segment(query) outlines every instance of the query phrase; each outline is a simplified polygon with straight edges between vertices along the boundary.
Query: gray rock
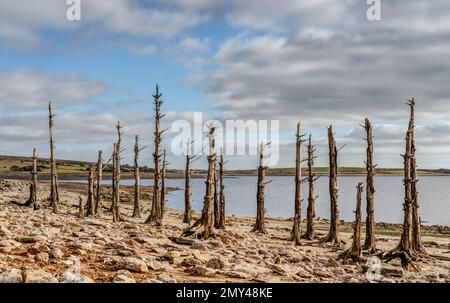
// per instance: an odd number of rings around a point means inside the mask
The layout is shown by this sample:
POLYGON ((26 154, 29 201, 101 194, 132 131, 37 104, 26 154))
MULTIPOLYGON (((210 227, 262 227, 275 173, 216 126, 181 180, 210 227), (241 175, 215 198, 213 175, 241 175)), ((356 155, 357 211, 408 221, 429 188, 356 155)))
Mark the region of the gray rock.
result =
POLYGON ((117 262, 116 264, 116 268, 119 269, 124 269, 136 272, 144 273, 148 272, 148 268, 145 262, 142 260, 132 257, 125 257, 117 262))
POLYGON ((286 269, 281 265, 277 264, 270 264, 266 266, 268 267, 267 268, 280 275, 287 275, 288 273, 286 269))
POLYGON ((224 261, 219 258, 212 258, 207 262, 206 266, 210 268, 217 269, 222 269, 226 266, 225 265, 224 261))
POLYGON ((157 276, 156 280, 161 282, 164 283, 177 283, 177 280, 171 276, 170 276, 166 274, 161 274, 157 276))
POLYGON ((48 263, 49 261, 49 254, 45 252, 41 252, 35 255, 35 259, 37 262, 48 263))
POLYGON ((136 283, 136 282, 132 274, 127 270, 119 270, 114 278, 112 282, 115 283, 136 283))
POLYGON ((0 283, 22 283, 22 274, 21 270, 13 268, 14 269, 9 269, 5 271, 0 274, 0 283))
POLYGON ((195 242, 191 245, 191 249, 204 249, 205 247, 205 245, 203 243, 199 242, 195 242))
POLYGON ((54 259, 59 260, 63 258, 64 254, 61 249, 57 247, 53 247, 50 251, 50 257, 54 259))
POLYGON ((403 277, 404 272, 402 268, 383 264, 382 268, 381 269, 381 274, 390 277, 403 277))
POLYGON ((200 276, 205 276, 209 274, 209 272, 207 268, 203 266, 196 266, 193 270, 193 274, 200 276))
POLYGON ((200 265, 202 264, 202 262, 194 258, 190 257, 189 258, 185 258, 182 262, 181 265, 186 267, 190 267, 200 265))
POLYGON ((24 282, 25 283, 58 283, 58 280, 51 274, 40 269, 37 270, 33 269, 28 269, 30 270, 25 270, 23 274, 24 282))

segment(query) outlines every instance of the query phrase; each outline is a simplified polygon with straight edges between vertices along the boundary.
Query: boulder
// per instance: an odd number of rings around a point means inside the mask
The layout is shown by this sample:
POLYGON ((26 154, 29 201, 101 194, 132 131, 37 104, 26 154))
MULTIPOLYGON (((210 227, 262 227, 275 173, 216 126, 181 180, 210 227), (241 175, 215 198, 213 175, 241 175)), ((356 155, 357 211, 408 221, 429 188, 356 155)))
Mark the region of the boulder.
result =
POLYGON ((214 257, 209 260, 206 265, 208 268, 219 269, 223 269, 225 266, 225 262, 219 258, 214 257))
POLYGON ((116 274, 112 282, 115 283, 136 283, 136 282, 132 274, 127 270, 119 270, 116 274))
POLYGON ((1 273, 0 274, 0 283, 22 283, 22 274, 21 270, 14 268, 13 269, 9 269, 1 273))
POLYGON ((49 261, 49 254, 45 252, 41 252, 35 255, 35 259, 37 262, 48 263, 49 261))
POLYGON ((23 276, 23 281, 26 283, 58 283, 58 280, 51 274, 40 269, 37 270, 33 269, 29 269, 24 271, 23 276))
POLYGON ((122 269, 129 270, 135 272, 145 273, 148 272, 148 268, 145 262, 142 260, 132 257, 126 257, 119 260, 116 264, 116 268, 118 269, 122 269))

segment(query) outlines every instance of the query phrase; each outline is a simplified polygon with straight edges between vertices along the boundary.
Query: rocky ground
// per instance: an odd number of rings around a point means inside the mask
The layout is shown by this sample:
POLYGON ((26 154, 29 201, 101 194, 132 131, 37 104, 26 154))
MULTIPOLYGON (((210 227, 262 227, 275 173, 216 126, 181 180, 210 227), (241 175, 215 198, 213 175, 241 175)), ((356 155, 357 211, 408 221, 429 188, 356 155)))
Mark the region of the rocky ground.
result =
MULTIPOLYGON (((106 210, 97 218, 78 219, 78 196, 84 191, 74 186, 62 186, 60 194, 63 204, 59 215, 52 214, 50 209, 44 208, 35 211, 13 204, 9 201, 25 201, 28 195, 27 182, 0 180, 0 282, 113 282, 117 283, 164 282, 368 282, 365 262, 358 264, 344 264, 335 258, 343 250, 320 245, 312 241, 305 241, 303 246, 298 247, 285 239, 289 234, 293 222, 286 219, 267 219, 268 235, 258 235, 250 232, 254 218, 227 218, 227 231, 218 232, 215 238, 207 241, 193 241, 188 245, 175 244, 169 237, 178 237, 185 226, 182 222, 182 212, 171 209, 167 210, 163 228, 142 224, 143 219, 131 219, 132 205, 124 202, 121 206, 127 222, 113 223, 111 216, 106 210)), ((383 282, 450 282, 450 240, 447 227, 424 228, 424 244, 430 254, 443 256, 443 259, 432 258, 417 262, 418 270, 404 271, 397 260, 382 265, 381 274, 373 279, 383 282)), ((377 228, 378 248, 388 251, 398 243, 399 226, 380 224, 377 228)), ((343 225, 342 236, 349 246, 351 242, 350 223, 343 225)), ((49 194, 47 184, 40 184, 38 197, 42 202, 49 194)), ((325 234, 328 224, 321 220, 317 224, 320 233, 325 234)), ((148 213, 149 200, 144 200, 144 218, 148 213)))

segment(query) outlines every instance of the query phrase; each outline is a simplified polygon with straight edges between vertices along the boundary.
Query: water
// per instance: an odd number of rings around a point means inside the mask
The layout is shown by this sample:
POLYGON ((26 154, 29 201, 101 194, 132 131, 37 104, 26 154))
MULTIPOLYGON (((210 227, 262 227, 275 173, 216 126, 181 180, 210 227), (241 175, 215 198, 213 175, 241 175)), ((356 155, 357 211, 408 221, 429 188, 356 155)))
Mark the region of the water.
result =
MULTIPOLYGON (((421 217, 425 225, 445 225, 450 226, 450 187, 450 176, 425 176, 420 178, 418 185, 421 217)), ((375 180, 375 218, 376 222, 395 223, 403 223, 402 207, 404 192, 402 177, 398 176, 377 176, 375 180)), ((226 215, 249 216, 256 216, 256 191, 257 177, 253 176, 225 177, 226 215)), ((272 182, 266 186, 266 195, 265 206, 268 212, 267 217, 293 217, 294 211, 294 176, 275 176, 266 178, 272 182)), ((356 201, 356 186, 359 181, 365 183, 365 176, 340 176, 339 181, 339 207, 342 220, 353 221, 356 201)), ((322 177, 315 182, 316 192, 319 196, 316 201, 316 217, 328 218, 330 213, 328 187, 328 177, 322 177)), ((168 193, 168 207, 178 209, 184 209, 184 179, 170 179, 166 181, 166 186, 182 189, 168 193)), ((193 210, 200 212, 202 208, 205 191, 205 183, 203 179, 191 179, 191 187, 192 195, 191 202, 193 210)), ((303 190, 302 216, 306 217, 306 210, 308 193, 306 185, 303 190)), ((154 180, 142 179, 142 185, 152 185, 154 180)), ((135 180, 122 180, 122 185, 133 185, 135 180)), ((365 220, 365 199, 363 199, 363 220, 365 220)))

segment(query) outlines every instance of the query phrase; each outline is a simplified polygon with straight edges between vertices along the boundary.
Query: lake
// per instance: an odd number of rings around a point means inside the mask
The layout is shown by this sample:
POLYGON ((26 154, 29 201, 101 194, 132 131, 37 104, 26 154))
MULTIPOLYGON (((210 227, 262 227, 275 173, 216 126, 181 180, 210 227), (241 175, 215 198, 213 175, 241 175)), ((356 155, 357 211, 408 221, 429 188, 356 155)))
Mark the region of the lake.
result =
MULTIPOLYGON (((420 209, 422 221, 427 225, 445 225, 450 226, 450 182, 450 176, 422 176, 418 184, 420 209)), ((376 222, 395 223, 403 223, 403 213, 402 208, 404 192, 402 177, 398 176, 377 176, 375 180, 375 218, 376 222)), ((256 191, 257 177, 253 176, 225 177, 226 215, 247 216, 256 216, 256 191)), ((265 205, 268 217, 282 217, 289 218, 294 216, 294 176, 269 176, 266 181, 273 181, 266 186, 266 196, 265 205)), ((365 183, 365 176, 340 176, 339 181, 339 206, 341 218, 346 221, 353 221, 356 201, 356 186, 359 181, 365 183)), ((329 207, 328 178, 325 176, 316 181, 316 192, 319 196, 316 201, 316 217, 328 218, 330 211, 329 207)), ((191 201, 193 209, 197 212, 201 212, 205 190, 205 183, 203 179, 191 179, 192 197, 191 201)), ((168 193, 168 207, 183 210, 184 206, 184 190, 178 190, 168 193)), ((184 189, 184 179, 170 179, 166 181, 166 186, 184 189)), ((302 216, 306 217, 307 197, 307 182, 303 189, 303 195, 302 216)), ((142 179, 142 185, 153 185, 153 179, 142 179)), ((133 185, 135 180, 122 180, 122 185, 133 185)), ((363 219, 365 222, 365 197, 363 203, 363 219)))

